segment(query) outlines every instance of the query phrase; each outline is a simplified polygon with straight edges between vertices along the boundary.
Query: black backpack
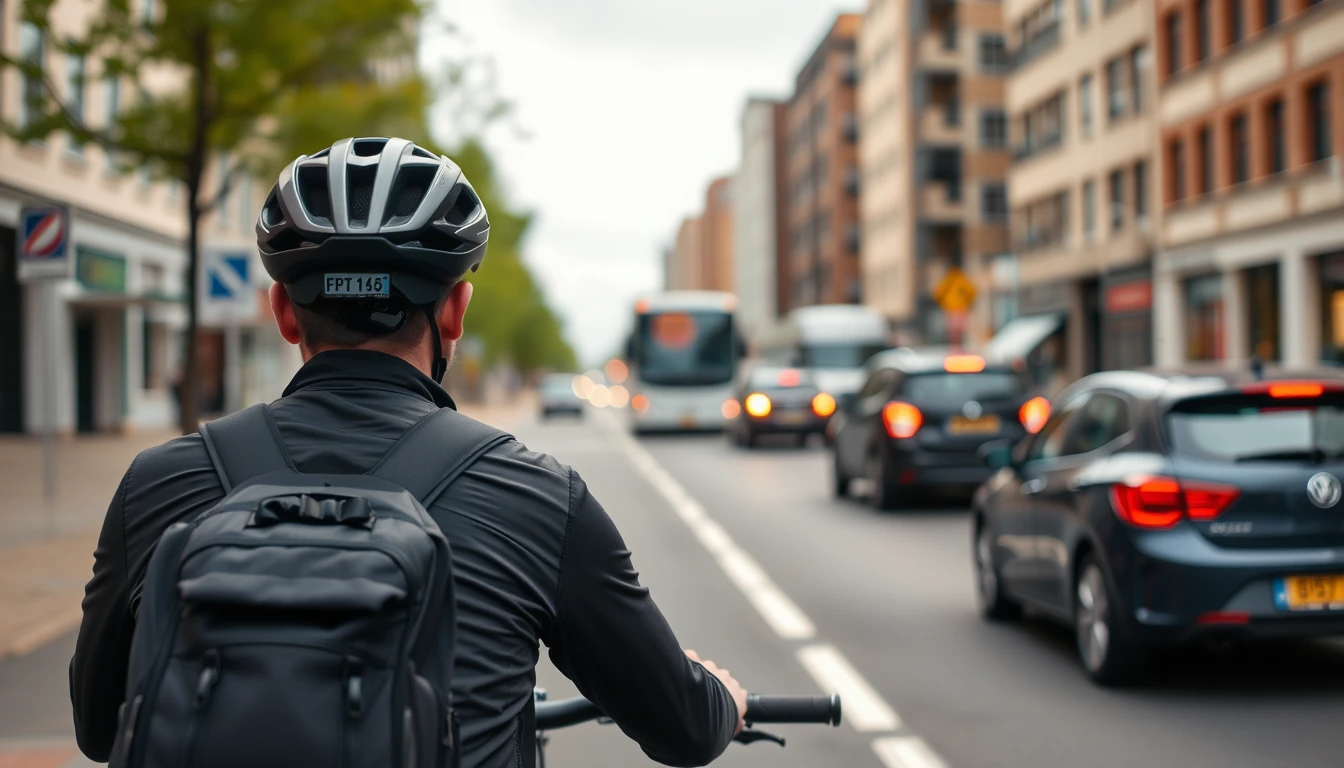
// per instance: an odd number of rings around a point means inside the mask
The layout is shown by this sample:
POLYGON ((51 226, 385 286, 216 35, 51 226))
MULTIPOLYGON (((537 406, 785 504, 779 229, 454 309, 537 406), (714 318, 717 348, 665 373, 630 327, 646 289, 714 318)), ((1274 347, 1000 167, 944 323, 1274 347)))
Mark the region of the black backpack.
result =
POLYGON ((308 475, 294 470, 267 407, 255 406, 200 428, 227 496, 192 521, 171 525, 161 538, 148 566, 131 653, 127 692, 111 764, 119 768, 440 768, 457 762, 457 727, 445 681, 451 677, 455 614, 448 542, 425 509, 475 460, 510 436, 445 408, 413 426, 367 475, 308 475))

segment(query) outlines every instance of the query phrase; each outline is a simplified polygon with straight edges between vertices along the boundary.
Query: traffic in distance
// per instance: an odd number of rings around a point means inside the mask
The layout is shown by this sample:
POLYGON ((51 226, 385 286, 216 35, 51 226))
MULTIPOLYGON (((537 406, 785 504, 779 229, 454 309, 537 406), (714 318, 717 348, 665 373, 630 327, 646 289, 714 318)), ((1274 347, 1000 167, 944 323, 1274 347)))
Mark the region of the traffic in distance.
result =
POLYGON ((611 406, 615 389, 628 396, 629 427, 634 434, 718 431, 742 451, 768 445, 824 445, 830 459, 829 496, 863 498, 876 510, 900 512, 937 502, 966 508, 975 593, 984 620, 1014 621, 1027 609, 1070 628, 1082 670, 1098 685, 1138 682, 1159 650, 1211 640, 1344 636, 1344 520, 1340 477, 1344 475, 1344 374, 1336 370, 1266 371, 1259 365, 1240 370, 1116 371, 1087 375, 1050 398, 1022 356, 1004 355, 1026 331, 1016 325, 979 354, 948 348, 890 348, 882 317, 860 306, 823 306, 794 311, 751 347, 738 332, 732 295, 712 292, 668 292, 637 303, 624 359, 587 375, 549 380, 543 388, 543 410, 558 411, 564 398, 611 406))

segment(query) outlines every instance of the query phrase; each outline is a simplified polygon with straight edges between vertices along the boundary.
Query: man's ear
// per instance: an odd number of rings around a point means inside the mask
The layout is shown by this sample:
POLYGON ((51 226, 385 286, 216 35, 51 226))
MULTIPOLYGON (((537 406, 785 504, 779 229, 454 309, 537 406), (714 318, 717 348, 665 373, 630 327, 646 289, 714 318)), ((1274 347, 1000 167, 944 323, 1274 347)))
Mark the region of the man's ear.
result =
POLYGON ((296 345, 300 344, 301 334, 296 318, 292 301, 284 285, 277 282, 271 285, 268 292, 269 302, 280 334, 288 343, 296 345))
POLYGON ((443 303, 436 318, 443 343, 445 348, 450 344, 459 340, 464 332, 464 317, 474 291, 473 286, 464 280, 451 287, 448 297, 443 303))

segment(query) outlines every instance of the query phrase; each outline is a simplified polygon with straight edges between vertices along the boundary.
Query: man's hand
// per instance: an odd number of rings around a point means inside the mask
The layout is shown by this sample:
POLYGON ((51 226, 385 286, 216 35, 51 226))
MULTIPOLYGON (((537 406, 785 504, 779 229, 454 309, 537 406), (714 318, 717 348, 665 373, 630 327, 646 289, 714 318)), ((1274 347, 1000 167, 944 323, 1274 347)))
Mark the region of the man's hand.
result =
POLYGON ((730 673, 728 670, 719 668, 713 661, 701 659, 694 650, 685 650, 686 656, 693 661, 697 662, 724 684, 736 704, 738 718, 734 734, 740 733, 744 728, 744 719, 747 701, 747 692, 730 673))

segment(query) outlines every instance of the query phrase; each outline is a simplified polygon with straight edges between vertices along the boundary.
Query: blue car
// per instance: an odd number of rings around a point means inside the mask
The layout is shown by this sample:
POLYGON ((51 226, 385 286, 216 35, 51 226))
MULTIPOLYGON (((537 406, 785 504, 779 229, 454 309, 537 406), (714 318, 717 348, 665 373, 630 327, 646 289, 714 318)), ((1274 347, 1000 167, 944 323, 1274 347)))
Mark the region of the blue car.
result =
POLYGON ((1015 619, 1026 605, 1074 627, 1082 667, 1099 684, 1123 684, 1138 679, 1152 650, 1212 636, 1310 637, 1344 634, 1344 515, 1340 478, 1344 476, 1344 380, 1336 370, 1259 377, 1251 372, 1187 373, 1109 372, 1085 377, 1060 395, 1044 428, 1017 444, 987 444, 982 455, 997 472, 978 489, 973 501, 973 556, 982 614, 990 620, 1015 619))

